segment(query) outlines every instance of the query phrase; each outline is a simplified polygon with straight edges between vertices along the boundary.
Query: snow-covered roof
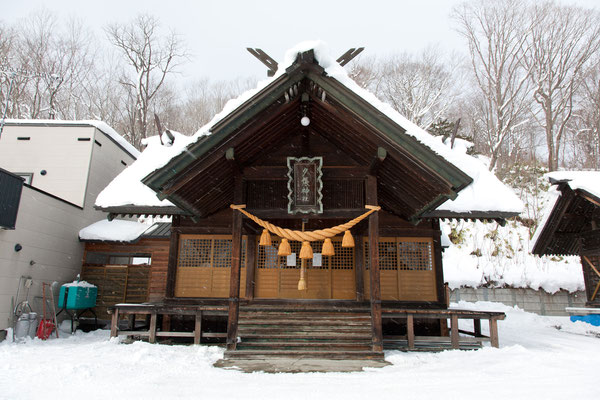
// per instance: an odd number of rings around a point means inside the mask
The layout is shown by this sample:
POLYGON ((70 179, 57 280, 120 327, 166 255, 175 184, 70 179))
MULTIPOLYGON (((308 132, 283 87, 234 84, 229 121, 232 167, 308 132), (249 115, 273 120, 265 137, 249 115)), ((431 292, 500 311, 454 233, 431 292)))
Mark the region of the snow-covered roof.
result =
POLYGON ((158 200, 153 192, 138 181, 154 171, 163 167, 173 158, 187 150, 188 146, 211 134, 212 127, 286 72, 286 68, 292 65, 299 53, 312 50, 318 63, 325 71, 328 76, 338 81, 406 130, 406 134, 411 136, 454 165, 472 178, 474 182, 462 190, 454 201, 449 200, 439 206, 436 210, 451 213, 467 213, 488 212, 521 213, 523 204, 513 191, 504 185, 478 160, 466 154, 464 146, 453 149, 443 143, 441 137, 435 137, 406 119, 390 106, 377 99, 373 94, 362 88, 348 76, 347 72, 330 54, 326 44, 320 41, 301 42, 286 52, 284 59, 273 77, 260 82, 255 89, 249 90, 238 97, 227 102, 223 110, 213 117, 211 121, 197 131, 193 136, 179 139, 170 147, 156 145, 158 138, 148 142, 148 147, 140 158, 145 158, 144 153, 148 152, 152 154, 148 161, 136 162, 115 179, 101 194, 95 204, 101 207, 132 204, 137 205, 171 205, 167 202, 158 200), (118 180, 119 184, 112 185, 118 180))
POLYGON ((109 220, 101 220, 86 227, 80 230, 79 235, 80 240, 107 241, 130 242, 134 241, 140 237, 143 234, 150 231, 151 229, 155 229, 156 225, 151 226, 149 225, 133 221, 117 220, 107 221, 109 220))
POLYGON ((163 145, 159 136, 150 137, 141 142, 147 146, 134 163, 129 166, 113 179, 109 184, 98 196, 95 203, 97 207, 106 208, 110 207, 129 206, 174 207, 170 201, 158 199, 155 192, 141 182, 143 178, 156 169, 161 167, 174 156, 182 152, 194 138, 172 131, 174 138, 173 142, 163 133, 163 145))
MULTIPOLYGON (((564 182, 573 190, 579 189, 584 190, 600 199, 600 171, 555 171, 544 175, 550 182, 564 182)), ((542 212, 542 218, 538 226, 530 243, 533 249, 546 225, 559 198, 561 193, 556 186, 552 186, 548 191, 546 199, 546 205, 542 212)))
POLYGON ((95 120, 61 120, 39 119, 32 120, 28 119, 5 119, 6 124, 11 125, 54 126, 63 126, 67 125, 80 126, 84 125, 93 126, 109 137, 135 158, 139 157, 140 152, 132 145, 111 127, 103 121, 95 120))

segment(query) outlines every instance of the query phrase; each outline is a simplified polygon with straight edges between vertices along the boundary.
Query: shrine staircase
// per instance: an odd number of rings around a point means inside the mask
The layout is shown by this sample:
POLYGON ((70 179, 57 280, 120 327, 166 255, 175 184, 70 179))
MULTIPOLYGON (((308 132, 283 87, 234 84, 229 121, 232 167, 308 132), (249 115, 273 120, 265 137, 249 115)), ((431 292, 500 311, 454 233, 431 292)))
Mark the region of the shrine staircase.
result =
POLYGON ((369 308, 346 308, 322 306, 301 307, 279 306, 253 306, 240 306, 238 333, 238 341, 236 350, 225 352, 225 359, 263 360, 273 358, 325 359, 336 360, 384 360, 383 352, 372 352, 371 317, 369 308))

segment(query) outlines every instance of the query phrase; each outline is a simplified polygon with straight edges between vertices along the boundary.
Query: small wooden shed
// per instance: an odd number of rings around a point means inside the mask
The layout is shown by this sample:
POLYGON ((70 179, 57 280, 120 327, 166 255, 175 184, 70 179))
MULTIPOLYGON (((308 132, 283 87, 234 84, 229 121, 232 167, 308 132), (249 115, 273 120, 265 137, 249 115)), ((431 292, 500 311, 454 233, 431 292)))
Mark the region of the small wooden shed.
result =
POLYGON ((548 174, 552 186, 550 192, 552 199, 532 240, 534 244, 532 253, 539 255, 580 255, 587 297, 586 307, 600 307, 600 171, 561 171, 548 174))

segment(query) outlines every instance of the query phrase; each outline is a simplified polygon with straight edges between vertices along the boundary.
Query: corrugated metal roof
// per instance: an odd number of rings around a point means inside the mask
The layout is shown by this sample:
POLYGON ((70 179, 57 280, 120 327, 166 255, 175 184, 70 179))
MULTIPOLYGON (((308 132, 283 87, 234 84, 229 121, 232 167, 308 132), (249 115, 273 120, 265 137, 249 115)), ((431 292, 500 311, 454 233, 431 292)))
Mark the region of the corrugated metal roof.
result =
POLYGON ((170 238, 171 232, 171 228, 172 224, 169 222, 159 222, 154 224, 151 228, 146 231, 147 233, 142 234, 139 239, 147 238, 156 239, 166 239, 170 238))

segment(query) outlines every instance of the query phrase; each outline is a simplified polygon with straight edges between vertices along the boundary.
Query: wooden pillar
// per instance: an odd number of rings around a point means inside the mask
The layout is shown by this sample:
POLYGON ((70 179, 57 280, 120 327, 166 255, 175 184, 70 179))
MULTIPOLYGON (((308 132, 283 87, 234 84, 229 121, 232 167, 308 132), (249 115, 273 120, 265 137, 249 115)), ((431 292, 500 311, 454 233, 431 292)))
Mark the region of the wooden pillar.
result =
MULTIPOLYGON (((232 210, 232 251, 230 283, 228 317, 227 340, 227 350, 236 350, 238 325, 239 307, 240 279, 241 250, 242 242, 242 214, 236 210, 232 210)), ((239 204, 242 202, 243 194, 241 175, 237 172, 234 176, 234 203, 239 204)))
POLYGON ((361 234, 355 237, 355 271, 356 293, 356 301, 364 301, 364 246, 363 235, 361 234))
POLYGON ((246 246, 246 290, 245 292, 247 300, 254 300, 255 276, 256 260, 257 244, 256 235, 247 235, 246 246))
POLYGON ((436 289, 437 300, 443 308, 448 308, 448 303, 446 300, 446 288, 443 275, 442 255, 441 236, 441 231, 439 219, 434 219, 432 223, 433 223, 433 228, 435 232, 433 236, 434 256, 434 262, 435 278, 437 290, 436 289))
POLYGON ((194 339, 194 344, 200 344, 201 340, 201 331, 202 311, 200 310, 196 312, 195 318, 194 339))
POLYGON ((110 336, 113 337, 118 337, 118 330, 119 312, 119 308, 115 307, 112 315, 111 322, 111 332, 110 336))
POLYGON ((459 347, 459 334, 458 321, 458 317, 456 314, 452 314, 451 317, 451 340, 452 348, 454 349, 458 349, 459 347))
POLYGON ((152 311, 150 319, 149 336, 149 343, 155 343, 156 339, 157 318, 157 313, 152 311))
POLYGON ((408 314, 407 317, 407 339, 408 349, 410 350, 414 350, 415 346, 414 322, 414 315, 412 314, 408 314))
MULTIPOLYGON (((383 351, 382 318, 380 277, 379 262, 379 215, 376 211, 369 216, 369 224, 368 228, 369 234, 370 284, 370 294, 372 325, 372 335, 373 351, 379 352, 383 351)), ((366 203, 370 205, 378 205, 377 192, 377 178, 369 174, 366 179, 366 203)))
POLYGON ((497 348, 499 348, 499 339, 498 334, 497 319, 493 317, 490 317, 489 322, 489 330, 491 346, 497 348))
POLYGON ((173 220, 172 224, 170 240, 169 251, 168 266, 167 273, 166 296, 168 298, 173 298, 175 295, 175 287, 177 267, 177 262, 179 243, 179 233, 178 228, 180 220, 180 216, 173 216, 173 220))

